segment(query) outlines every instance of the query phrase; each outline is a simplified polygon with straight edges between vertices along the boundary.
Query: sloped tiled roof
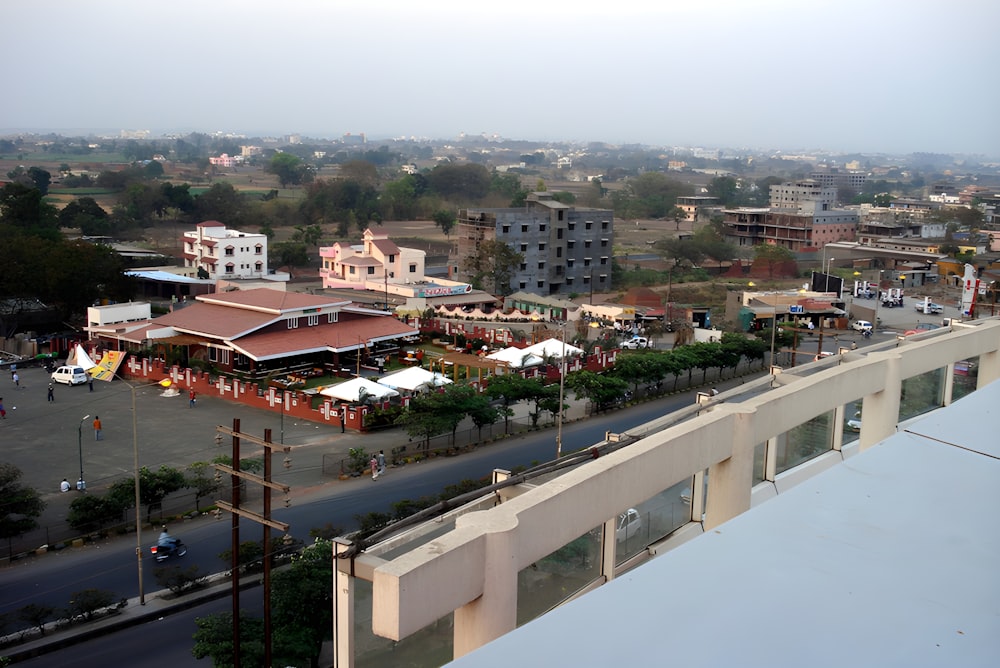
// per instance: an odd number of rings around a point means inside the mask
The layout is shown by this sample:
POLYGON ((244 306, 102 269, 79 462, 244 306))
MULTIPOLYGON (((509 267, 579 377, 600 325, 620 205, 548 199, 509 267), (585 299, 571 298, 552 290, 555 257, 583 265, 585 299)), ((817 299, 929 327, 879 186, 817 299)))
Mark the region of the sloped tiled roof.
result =
POLYGON ((198 334, 213 338, 231 339, 256 330, 279 319, 279 314, 235 308, 222 305, 197 302, 155 319, 152 327, 171 327, 187 333, 198 334))
POLYGON ((344 300, 331 299, 330 297, 262 288, 254 289, 196 296, 197 301, 204 303, 221 305, 231 311, 244 310, 267 311, 275 314, 291 311, 347 304, 344 300))
POLYGON ((302 326, 293 330, 252 334, 233 342, 233 346, 251 358, 258 361, 325 350, 336 351, 353 350, 378 341, 416 334, 417 330, 389 315, 374 316, 334 323, 327 323, 310 327, 302 326))

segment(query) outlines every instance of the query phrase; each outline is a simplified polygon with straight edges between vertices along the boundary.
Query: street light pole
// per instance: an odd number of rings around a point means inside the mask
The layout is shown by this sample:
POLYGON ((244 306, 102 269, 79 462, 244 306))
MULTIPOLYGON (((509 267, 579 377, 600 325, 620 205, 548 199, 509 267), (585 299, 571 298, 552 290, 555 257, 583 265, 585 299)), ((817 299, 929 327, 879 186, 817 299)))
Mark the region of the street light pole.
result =
POLYGON ((559 411, 557 415, 556 456, 557 460, 561 457, 562 443, 562 433, 564 402, 564 384, 566 373, 566 333, 565 328, 567 323, 564 321, 561 327, 561 337, 562 347, 560 363, 559 402, 559 411))
POLYGON ((82 491, 85 489, 85 485, 83 467, 82 444, 82 430, 83 422, 90 418, 89 414, 81 418, 78 428, 78 443, 79 465, 79 476, 77 486, 78 491, 82 491))

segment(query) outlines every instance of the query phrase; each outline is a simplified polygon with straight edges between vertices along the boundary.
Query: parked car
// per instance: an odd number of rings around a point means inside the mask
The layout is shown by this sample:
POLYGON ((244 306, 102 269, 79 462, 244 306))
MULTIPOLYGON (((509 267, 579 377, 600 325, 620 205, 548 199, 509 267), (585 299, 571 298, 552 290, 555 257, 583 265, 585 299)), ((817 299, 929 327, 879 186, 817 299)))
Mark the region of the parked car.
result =
POLYGON ((52 382, 63 383, 69 385, 78 385, 88 383, 88 377, 83 367, 77 366, 68 366, 64 365, 55 370, 51 375, 52 382))
POLYGON ((852 418, 847 421, 847 425, 849 429, 855 432, 860 432, 862 423, 860 418, 852 418))
POLYGON ((852 329, 859 332, 870 332, 873 330, 873 326, 871 322, 866 320, 855 320, 851 325, 852 329))
POLYGON ((941 326, 931 323, 917 323, 913 328, 908 330, 904 332, 904 336, 907 336, 920 333, 926 331, 930 331, 938 328, 941 326))
POLYGON ((632 538, 640 533, 642 528, 642 521, 639 512, 633 508, 629 508, 628 510, 620 514, 616 531, 616 540, 619 542, 624 542, 632 538))
POLYGON ((649 347, 649 340, 645 337, 640 337, 636 336, 626 341, 622 344, 622 348, 627 349, 644 349, 649 347))
POLYGON ((926 302, 920 301, 915 304, 915 311, 926 314, 938 314, 943 313, 943 306, 932 302, 926 302))

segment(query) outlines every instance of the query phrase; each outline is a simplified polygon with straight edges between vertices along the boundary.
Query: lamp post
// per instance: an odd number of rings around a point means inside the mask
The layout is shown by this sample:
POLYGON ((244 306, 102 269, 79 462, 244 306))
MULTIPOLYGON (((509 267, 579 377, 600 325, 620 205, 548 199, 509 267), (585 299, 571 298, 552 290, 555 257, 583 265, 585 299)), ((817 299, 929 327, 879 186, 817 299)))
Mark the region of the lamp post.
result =
POLYGON ((140 480, 140 471, 138 453, 138 433, 136 404, 137 390, 144 387, 149 387, 153 385, 159 385, 165 388, 171 386, 171 381, 167 379, 152 383, 137 386, 130 383, 120 376, 118 376, 130 390, 131 394, 133 437, 133 462, 136 544, 138 586, 140 605, 145 605, 142 562, 143 555, 141 533, 142 526, 141 513, 140 480))
POLYGON ((77 486, 78 491, 82 491, 85 490, 85 485, 83 467, 82 444, 82 432, 83 422, 90 418, 89 414, 82 417, 78 426, 78 443, 79 465, 79 476, 77 486))
POLYGON ((560 360, 559 401, 559 411, 557 416, 556 455, 557 460, 561 457, 562 441, 562 432, 564 403, 564 384, 566 372, 566 333, 565 328, 567 323, 564 320, 560 328, 561 334, 561 340, 562 348, 560 360))
POLYGON ((826 264, 825 275, 825 287, 824 292, 829 292, 829 284, 830 272, 832 263, 835 259, 832 256, 826 264))

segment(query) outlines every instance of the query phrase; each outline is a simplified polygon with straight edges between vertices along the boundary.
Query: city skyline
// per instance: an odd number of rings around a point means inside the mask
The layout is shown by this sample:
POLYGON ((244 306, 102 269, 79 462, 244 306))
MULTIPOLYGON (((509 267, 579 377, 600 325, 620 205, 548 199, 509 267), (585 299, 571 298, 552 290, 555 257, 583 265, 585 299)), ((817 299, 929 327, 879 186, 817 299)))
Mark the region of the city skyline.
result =
POLYGON ((944 15, 938 2, 820 0, 805 6, 785 0, 746 3, 735 0, 652 2, 626 0, 611 7, 587 0, 568 5, 511 0, 500 7, 447 0, 372 3, 289 0, 278 10, 264 1, 197 3, 177 0, 166 13, 158 6, 114 0, 79 3, 56 0, 9 7, 11 33, 0 46, 3 62, 24 69, 0 113, 0 132, 147 129, 155 134, 224 131, 252 136, 296 134, 320 138, 362 133, 374 138, 408 136, 438 140, 486 133, 519 140, 898 154, 921 152, 1000 156, 1000 132, 994 118, 1000 95, 989 83, 990 68, 1000 53, 989 32, 1000 16, 1000 4, 955 0, 944 15))

